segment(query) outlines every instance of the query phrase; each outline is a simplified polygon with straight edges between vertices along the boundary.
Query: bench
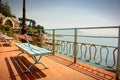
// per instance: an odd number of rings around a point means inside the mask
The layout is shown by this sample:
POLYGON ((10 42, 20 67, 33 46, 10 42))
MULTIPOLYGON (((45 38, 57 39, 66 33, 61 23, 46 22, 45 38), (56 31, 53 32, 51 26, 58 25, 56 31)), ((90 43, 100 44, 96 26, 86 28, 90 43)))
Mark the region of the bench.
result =
MULTIPOLYGON (((0 34, 0 40, 1 42, 5 42, 7 44, 11 44, 11 40, 12 41, 15 39, 12 37, 10 37, 5 34, 1 33, 0 34)), ((1 43, 1 45, 2 45, 2 44, 1 43)))
POLYGON ((6 35, 2 35, 2 37, 10 43, 12 43, 10 41, 15 39, 12 37, 10 37, 6 35))
POLYGON ((16 46, 21 50, 21 53, 18 54, 18 58, 19 56, 20 55, 24 53, 26 53, 33 59, 34 63, 29 66, 24 72, 30 72, 31 67, 35 65, 36 64, 42 64, 47 70, 47 67, 39 60, 41 59, 43 55, 49 54, 53 54, 51 53, 53 52, 46 49, 36 46, 31 44, 30 41, 32 41, 32 37, 26 34, 22 35, 18 34, 15 34, 16 38, 18 42, 17 44, 16 42, 16 46), (26 42, 24 43, 21 42, 20 39, 26 40, 26 42))

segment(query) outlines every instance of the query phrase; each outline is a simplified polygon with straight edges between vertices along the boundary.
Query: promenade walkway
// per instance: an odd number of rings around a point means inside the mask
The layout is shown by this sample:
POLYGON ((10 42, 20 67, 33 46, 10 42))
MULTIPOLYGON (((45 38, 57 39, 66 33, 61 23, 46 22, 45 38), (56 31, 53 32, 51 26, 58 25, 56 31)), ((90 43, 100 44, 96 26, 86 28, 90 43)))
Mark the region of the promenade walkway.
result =
POLYGON ((44 63, 50 68, 47 69, 43 69, 45 68, 41 65, 36 65, 32 68, 30 73, 23 73, 23 72, 27 66, 28 66, 33 62, 30 57, 25 54, 21 55, 21 57, 17 58, 16 57, 17 54, 20 53, 19 49, 13 44, 9 45, 5 45, 5 43, 2 48, 0 45, 0 80, 114 80, 115 74, 111 72, 100 69, 98 69, 98 68, 83 64, 84 63, 79 63, 75 64, 70 60, 65 58, 58 55, 49 55, 45 56, 40 60, 44 63))

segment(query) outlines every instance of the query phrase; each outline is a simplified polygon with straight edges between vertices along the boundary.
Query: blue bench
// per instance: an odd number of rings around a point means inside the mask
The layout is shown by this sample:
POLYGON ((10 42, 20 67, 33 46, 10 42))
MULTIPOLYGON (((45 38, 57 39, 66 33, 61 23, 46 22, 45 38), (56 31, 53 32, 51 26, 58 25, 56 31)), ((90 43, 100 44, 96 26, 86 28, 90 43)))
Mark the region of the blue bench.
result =
MULTIPOLYGON (((0 40, 6 43, 7 44, 11 44, 11 41, 15 39, 12 37, 10 37, 4 34, 0 33, 0 40)), ((1 43, 1 45, 2 45, 2 44, 1 43)))
POLYGON ((39 60, 41 59, 43 55, 49 54, 53 54, 51 53, 53 52, 46 49, 40 47, 30 44, 30 41, 32 41, 32 37, 26 34, 22 35, 18 34, 15 34, 16 38, 18 42, 17 44, 16 42, 16 45, 22 52, 18 54, 18 56, 24 53, 26 53, 33 59, 34 63, 29 66, 24 72, 29 72, 31 67, 35 65, 36 64, 42 64, 47 70, 47 67, 39 60), (26 43, 23 43, 19 40, 22 39, 26 40, 26 43), (37 56, 38 56, 38 57, 37 58, 37 56))

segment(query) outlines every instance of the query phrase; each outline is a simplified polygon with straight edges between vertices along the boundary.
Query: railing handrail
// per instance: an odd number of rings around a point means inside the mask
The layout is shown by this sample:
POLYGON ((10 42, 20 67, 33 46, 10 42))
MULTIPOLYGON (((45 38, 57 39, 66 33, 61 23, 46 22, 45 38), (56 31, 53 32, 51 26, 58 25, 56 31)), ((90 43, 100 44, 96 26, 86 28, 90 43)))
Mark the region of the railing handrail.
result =
MULTIPOLYGON (((83 37, 96 38, 117 38, 119 37, 111 36, 91 36, 81 35, 77 35, 77 37, 83 37)), ((60 34, 56 34, 54 35, 59 37, 66 36, 75 36, 73 35, 68 35, 60 34)), ((53 34, 49 34, 47 35, 51 35, 53 34)))
MULTIPOLYGON (((107 26, 103 27, 87 27, 75 28, 60 28, 56 29, 58 28, 54 29, 54 30, 65 30, 78 29, 100 29, 113 28, 119 28, 120 26, 120 25, 118 26, 109 26, 105 27, 107 26)), ((53 30, 53 29, 44 29, 47 30, 53 30)))

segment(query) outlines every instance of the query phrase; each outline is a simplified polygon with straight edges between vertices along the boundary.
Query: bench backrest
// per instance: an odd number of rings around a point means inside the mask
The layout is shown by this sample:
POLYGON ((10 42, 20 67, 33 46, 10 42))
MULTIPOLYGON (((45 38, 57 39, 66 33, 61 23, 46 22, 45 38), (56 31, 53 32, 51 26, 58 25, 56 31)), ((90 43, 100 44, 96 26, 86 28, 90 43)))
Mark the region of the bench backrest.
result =
POLYGON ((31 38, 33 37, 26 34, 22 35, 23 34, 15 34, 16 39, 17 39, 19 45, 21 43, 20 39, 22 39, 26 41, 27 41, 28 45, 30 49, 31 51, 32 49, 31 45, 30 47, 30 42, 28 42, 34 40, 31 38))

